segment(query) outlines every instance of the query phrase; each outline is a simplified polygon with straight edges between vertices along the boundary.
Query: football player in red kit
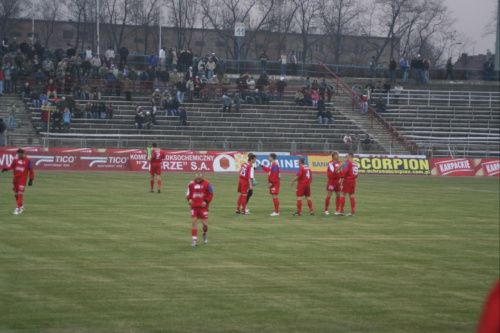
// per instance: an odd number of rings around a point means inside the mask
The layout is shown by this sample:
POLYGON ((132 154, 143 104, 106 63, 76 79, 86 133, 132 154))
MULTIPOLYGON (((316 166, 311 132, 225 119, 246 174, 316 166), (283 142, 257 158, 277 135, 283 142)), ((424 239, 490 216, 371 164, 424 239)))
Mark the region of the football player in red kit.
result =
POLYGON ((243 213, 241 214, 247 215, 251 213, 246 209, 247 200, 247 196, 249 191, 253 189, 253 185, 252 184, 254 176, 254 171, 253 164, 256 160, 256 155, 249 153, 248 156, 248 162, 244 163, 241 167, 239 175, 239 180, 237 192, 240 193, 237 203, 236 213, 238 214, 243 213), (243 209, 240 211, 240 207, 243 209))
POLYGON ((151 188, 150 192, 154 194, 154 189, 155 175, 157 176, 157 180, 158 194, 162 193, 161 192, 161 185, 162 181, 161 180, 162 162, 166 155, 162 150, 157 148, 157 143, 152 143, 151 145, 153 149, 151 150, 150 165, 150 176, 151 174, 150 183, 151 188))
POLYGON ((192 228, 192 237, 193 241, 191 246, 196 247, 197 245, 197 223, 198 219, 202 219, 203 229, 203 238, 204 244, 208 243, 207 235, 208 227, 208 219, 209 205, 213 198, 213 192, 211 184, 206 180, 204 178, 203 173, 197 172, 194 180, 189 183, 186 198, 191 208, 192 228))
POLYGON ((14 170, 13 189, 15 193, 16 204, 16 208, 13 215, 18 215, 24 212, 25 209, 23 205, 23 195, 28 177, 29 176, 28 186, 32 186, 34 178, 34 172, 33 165, 30 159, 26 157, 23 149, 17 149, 17 157, 13 161, 10 167, 2 169, 2 173, 10 170, 14 170))
POLYGON ((292 180, 291 185, 293 185, 298 180, 296 193, 297 199, 297 212, 292 215, 297 216, 302 216, 302 196, 306 196, 310 213, 312 215, 314 215, 312 202, 311 197, 311 190, 310 185, 312 181, 312 173, 309 167, 305 163, 305 159, 302 157, 298 159, 299 167, 296 177, 292 180))
POLYGON ((352 152, 347 155, 347 160, 344 164, 342 173, 341 174, 341 187, 340 210, 340 215, 343 216, 344 214, 345 198, 345 194, 349 194, 350 201, 351 207, 351 213, 348 215, 352 217, 355 216, 355 199, 354 195, 355 193, 356 179, 358 176, 358 167, 357 163, 353 160, 354 156, 352 152))
POLYGON ((327 195, 325 199, 325 215, 329 215, 329 207, 331 198, 333 193, 335 192, 336 198, 335 197, 336 206, 335 215, 340 215, 340 177, 341 169, 342 165, 339 159, 339 152, 335 151, 331 154, 332 160, 328 163, 327 174, 328 181, 326 191, 327 189, 327 195))
POLYGON ((275 153, 270 153, 269 158, 271 165, 267 167, 261 164, 262 169, 266 172, 268 172, 268 186, 270 190, 270 194, 272 195, 275 211, 269 215, 273 217, 275 216, 279 216, 279 201, 278 197, 280 186, 280 178, 279 165, 276 159, 277 157, 275 153))

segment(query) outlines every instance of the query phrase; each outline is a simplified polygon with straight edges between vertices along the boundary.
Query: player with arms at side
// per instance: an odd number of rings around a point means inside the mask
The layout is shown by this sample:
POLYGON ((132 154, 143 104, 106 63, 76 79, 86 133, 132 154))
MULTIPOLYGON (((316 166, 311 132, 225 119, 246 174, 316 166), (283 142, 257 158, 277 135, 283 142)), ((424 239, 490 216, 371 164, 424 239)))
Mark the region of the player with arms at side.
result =
POLYGON ((332 160, 328 163, 327 174, 328 181, 326 191, 327 189, 327 195, 325 199, 325 215, 329 215, 329 208, 330 202, 333 192, 335 192, 336 198, 336 206, 335 215, 340 215, 340 176, 342 165, 339 159, 339 152, 335 151, 331 154, 332 160))
POLYGON ((294 178, 291 183, 292 187, 296 180, 297 182, 297 188, 296 192, 297 200, 297 212, 292 215, 297 216, 302 216, 302 197, 306 196, 310 213, 310 215, 314 216, 313 206, 311 198, 311 190, 310 185, 312 181, 312 173, 309 167, 305 163, 305 159, 302 157, 298 159, 299 167, 297 174, 294 178))
POLYGON ((166 155, 162 150, 157 148, 157 143, 152 143, 151 145, 153 149, 151 151, 151 155, 149 159, 150 163, 150 176, 151 174, 150 183, 151 188, 150 192, 154 194, 154 189, 155 175, 157 176, 157 180, 158 194, 162 193, 161 192, 161 187, 162 179, 161 181, 162 162, 166 155))
POLYGON ((278 163, 276 160, 277 157, 275 153, 270 153, 269 158, 271 165, 267 167, 261 164, 262 169, 266 172, 268 172, 268 186, 270 190, 270 193, 273 199, 275 211, 269 215, 272 217, 279 216, 279 201, 278 197, 280 186, 280 168, 278 163))
POLYGON ((253 190, 253 185, 254 171, 253 164, 256 160, 256 156, 252 153, 248 153, 248 162, 244 163, 241 167, 239 175, 239 180, 237 192, 240 193, 237 204, 236 213, 238 214, 243 213, 241 214, 247 215, 251 213, 246 209, 247 201, 247 196, 250 190, 253 190), (240 211, 240 207, 243 209, 240 211))
POLYGON ((340 215, 343 216, 344 215, 345 197, 346 194, 349 194, 351 208, 351 212, 348 216, 352 217, 355 216, 355 193, 356 179, 358 176, 358 166, 354 159, 353 153, 348 153, 347 157, 347 161, 344 163, 343 170, 341 174, 341 187, 340 210, 340 215))
POLYGON ((189 183, 186 198, 191 208, 192 227, 191 232, 193 241, 191 246, 196 247, 197 245, 197 223, 198 219, 202 219, 203 229, 203 238, 204 244, 208 243, 207 235, 208 227, 208 219, 209 205, 213 198, 213 190, 211 185, 208 181, 204 179, 203 173, 197 172, 194 180, 189 183))
POLYGON ((18 215, 24 212, 25 209, 23 203, 23 196, 27 180, 29 175, 28 186, 32 186, 34 178, 34 172, 33 165, 30 159, 26 157, 23 149, 17 149, 17 157, 13 161, 10 167, 2 169, 2 173, 8 171, 13 170, 14 174, 13 185, 13 189, 15 193, 16 204, 16 208, 13 215, 18 215))

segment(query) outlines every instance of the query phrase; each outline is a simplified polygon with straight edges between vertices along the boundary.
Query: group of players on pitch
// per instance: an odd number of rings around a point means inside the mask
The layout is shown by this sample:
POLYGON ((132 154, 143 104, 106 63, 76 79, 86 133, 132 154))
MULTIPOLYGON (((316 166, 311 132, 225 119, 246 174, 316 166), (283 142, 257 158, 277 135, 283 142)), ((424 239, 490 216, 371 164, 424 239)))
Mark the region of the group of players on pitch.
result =
MULTIPOLYGON (((353 159, 353 154, 349 152, 346 162, 341 162, 339 153, 335 151, 332 155, 332 160, 328 163, 327 174, 328 181, 327 186, 327 195, 325 201, 325 215, 329 215, 330 200, 334 192, 336 196, 336 206, 335 215, 344 216, 345 196, 347 193, 350 197, 351 211, 350 216, 354 216, 355 211, 355 198, 354 198, 356 179, 358 175, 358 165, 353 159)), ((236 214, 250 215, 247 205, 253 191, 253 187, 257 184, 254 178, 254 170, 260 166, 268 175, 268 185, 273 201, 275 210, 270 214, 271 218, 279 215, 280 168, 275 153, 269 154, 270 166, 256 165, 257 158, 255 154, 249 153, 247 162, 242 165, 239 174, 238 193, 240 194, 237 201, 236 214)), ((203 230, 203 242, 207 244, 208 218, 209 206, 213 198, 213 190, 211 185, 204 177, 203 173, 197 172, 195 178, 189 183, 186 198, 191 208, 192 228, 192 246, 197 246, 197 223, 198 219, 202 220, 203 230)), ((13 189, 15 193, 16 205, 14 215, 18 215, 24 212, 23 197, 26 183, 31 186, 34 179, 33 162, 25 155, 24 150, 19 149, 10 167, 2 169, 2 173, 10 170, 14 170, 13 189)), ((310 186, 312 179, 312 172, 305 163, 305 158, 298 158, 299 169, 291 184, 297 183, 297 210, 293 215, 302 217, 302 197, 306 196, 310 214, 314 215, 310 186)), ((161 164, 166 155, 154 142, 148 150, 151 178, 150 183, 152 192, 154 193, 154 177, 157 176, 158 193, 161 193, 161 164)))

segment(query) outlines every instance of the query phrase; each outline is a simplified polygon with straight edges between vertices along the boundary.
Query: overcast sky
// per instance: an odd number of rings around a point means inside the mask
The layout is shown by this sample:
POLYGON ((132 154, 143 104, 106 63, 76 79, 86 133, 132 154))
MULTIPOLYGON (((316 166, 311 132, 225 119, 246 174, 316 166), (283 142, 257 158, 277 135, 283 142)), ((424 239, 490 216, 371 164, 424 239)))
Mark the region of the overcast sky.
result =
POLYGON ((491 21, 492 16, 496 9, 495 3, 499 0, 443 0, 453 12, 454 16, 457 20, 455 29, 468 35, 475 43, 471 48, 465 51, 471 54, 485 54, 488 48, 494 54, 495 46, 495 35, 483 37, 484 30, 487 23, 491 21))

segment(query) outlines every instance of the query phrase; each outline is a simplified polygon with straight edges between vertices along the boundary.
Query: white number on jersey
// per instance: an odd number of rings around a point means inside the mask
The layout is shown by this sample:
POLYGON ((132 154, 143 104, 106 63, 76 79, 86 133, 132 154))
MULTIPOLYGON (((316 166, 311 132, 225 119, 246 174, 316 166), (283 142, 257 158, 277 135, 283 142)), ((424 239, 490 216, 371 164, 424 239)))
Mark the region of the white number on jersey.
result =
POLYGON ((353 165, 352 170, 353 170, 353 174, 356 175, 358 175, 358 167, 353 165))
POLYGON ((240 176, 245 177, 246 177, 247 165, 248 164, 243 164, 240 171, 240 176))
POLYGON ((306 174, 306 178, 308 179, 312 178, 310 176, 310 170, 307 170, 306 174))

